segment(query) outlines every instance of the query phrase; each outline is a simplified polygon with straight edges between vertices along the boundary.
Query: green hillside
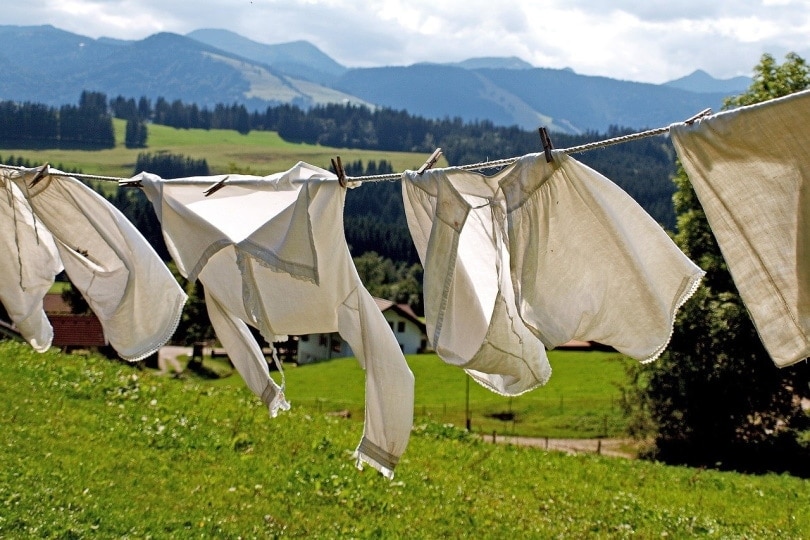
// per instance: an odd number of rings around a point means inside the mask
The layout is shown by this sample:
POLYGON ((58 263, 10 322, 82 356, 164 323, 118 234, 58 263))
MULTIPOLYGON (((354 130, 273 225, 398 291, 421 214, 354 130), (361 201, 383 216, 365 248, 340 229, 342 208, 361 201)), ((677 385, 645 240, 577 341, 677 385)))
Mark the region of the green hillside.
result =
MULTIPOLYGON (((303 401, 274 420, 235 376, 210 382, 192 378, 178 379, 91 356, 38 354, 20 343, 0 342, 0 462, 0 538, 262 538, 285 537, 330 538, 667 538, 810 538, 810 482, 786 476, 748 476, 589 455, 572 456, 535 449, 489 444, 443 423, 419 420, 393 482, 371 470, 357 471, 350 453, 361 437, 361 423, 326 414, 303 401)), ((333 380, 332 395, 344 393, 343 380, 333 380)), ((325 364, 295 371, 297 376, 325 368, 325 364)))
POLYGON ((364 162, 386 160, 392 164, 394 170, 416 169, 428 158, 429 154, 332 148, 316 145, 289 143, 281 139, 276 132, 253 131, 244 136, 233 130, 205 130, 195 129, 183 130, 155 124, 148 124, 148 149, 128 149, 124 146, 125 134, 125 121, 114 118, 116 148, 107 150, 3 149, 0 153, 4 159, 10 155, 25 157, 35 163, 48 162, 53 165, 61 164, 68 169, 79 168, 86 174, 125 177, 132 175, 137 156, 141 152, 168 152, 196 159, 206 159, 213 174, 240 172, 263 175, 285 170, 301 160, 328 169, 331 159, 339 155, 344 163, 360 160, 364 162))
MULTIPOLYGON (((603 352, 549 351, 549 359, 554 373, 546 385, 514 398, 500 396, 475 383, 459 368, 448 365, 435 355, 415 355, 407 358, 415 377, 415 412, 418 417, 465 427, 468 389, 471 427, 477 433, 563 438, 624 437, 627 430, 627 421, 620 408, 620 385, 625 378, 625 364, 634 361, 616 353, 603 352)), ((363 372, 354 358, 346 358, 324 363, 291 368, 286 371, 289 399, 295 403, 304 404, 323 411, 349 411, 353 418, 362 418, 364 394, 363 372), (341 381, 340 392, 335 392, 335 380, 341 381)))

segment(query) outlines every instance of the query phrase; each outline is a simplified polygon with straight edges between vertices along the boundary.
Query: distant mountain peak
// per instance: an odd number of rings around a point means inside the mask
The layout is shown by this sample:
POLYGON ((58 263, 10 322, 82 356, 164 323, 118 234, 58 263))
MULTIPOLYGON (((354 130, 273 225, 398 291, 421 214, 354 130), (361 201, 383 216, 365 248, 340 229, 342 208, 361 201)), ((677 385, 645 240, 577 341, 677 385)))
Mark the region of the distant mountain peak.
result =
POLYGON ((688 75, 665 83, 661 86, 666 86, 694 92, 705 93, 712 93, 737 94, 746 90, 751 85, 751 77, 740 76, 728 79, 716 79, 702 69, 697 69, 688 75))
POLYGON ((244 37, 228 30, 211 28, 195 30, 185 35, 189 38, 235 55, 270 66, 283 73, 291 76, 300 77, 321 83, 326 83, 346 72, 346 68, 334 60, 310 42, 302 40, 277 44, 270 44, 260 43, 244 37))
POLYGON ((471 58, 460 62, 447 64, 448 65, 469 69, 533 69, 534 66, 514 55, 509 57, 483 57, 471 58))

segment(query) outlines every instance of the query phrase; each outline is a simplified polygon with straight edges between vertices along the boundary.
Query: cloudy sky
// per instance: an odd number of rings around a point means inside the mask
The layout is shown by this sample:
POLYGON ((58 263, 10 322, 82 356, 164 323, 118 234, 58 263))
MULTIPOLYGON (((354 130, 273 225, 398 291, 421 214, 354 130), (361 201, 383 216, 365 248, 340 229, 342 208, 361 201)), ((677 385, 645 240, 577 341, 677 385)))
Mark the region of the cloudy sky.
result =
POLYGON ((750 74, 765 51, 781 61, 790 50, 810 61, 810 0, 547 0, 53 0, 24 0, 3 6, 0 24, 27 25, 49 24, 84 36, 141 39, 160 31, 184 34, 199 28, 223 28, 263 43, 281 43, 306 39, 346 67, 405 65, 423 61, 449 62, 484 56, 516 56, 538 67, 573 68, 577 73, 658 84, 703 69, 718 79, 750 74))

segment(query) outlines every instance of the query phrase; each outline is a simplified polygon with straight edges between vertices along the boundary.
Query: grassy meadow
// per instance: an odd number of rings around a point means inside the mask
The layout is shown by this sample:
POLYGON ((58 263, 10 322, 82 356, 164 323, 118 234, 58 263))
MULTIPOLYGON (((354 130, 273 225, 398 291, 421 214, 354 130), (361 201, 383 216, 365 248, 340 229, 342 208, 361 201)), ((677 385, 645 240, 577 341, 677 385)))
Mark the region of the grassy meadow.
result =
MULTIPOLYGON (((176 378, 90 355, 38 354, 20 342, 0 342, 0 462, 0 538, 511 538, 810 538, 810 482, 784 475, 749 476, 592 455, 573 455, 508 445, 493 445, 452 426, 420 416, 393 482, 370 470, 356 471, 351 453, 362 435, 360 422, 332 415, 294 394, 317 381, 335 362, 288 370, 293 409, 273 419, 237 376, 211 381, 193 378, 176 378)), ((344 380, 331 380, 330 396, 354 392, 344 380)), ((434 360, 411 357, 420 395, 419 372, 434 360)))
POLYGON ((114 149, 89 151, 48 149, 39 150, 0 148, 0 156, 4 158, 10 155, 25 157, 35 163, 47 162, 55 166, 59 164, 68 169, 79 168, 86 174, 123 177, 132 176, 137 157, 140 152, 168 152, 182 155, 195 159, 205 158, 213 174, 238 173, 265 175, 286 170, 300 160, 327 169, 330 165, 330 159, 339 155, 344 164, 358 160, 363 162, 388 160, 396 171, 418 168, 430 154, 331 148, 317 145, 288 143, 280 138, 276 132, 253 131, 244 136, 233 130, 209 130, 191 129, 187 130, 152 124, 148 125, 148 149, 128 149, 124 146, 125 134, 125 120, 114 119, 114 127, 117 144, 114 149))
MULTIPOLYGON (((469 388, 469 405, 472 430, 478 433, 563 438, 621 437, 626 431, 626 421, 619 407, 620 393, 619 386, 625 377, 625 363, 633 361, 615 352, 549 351, 553 374, 549 382, 544 386, 514 398, 497 395, 476 383, 458 368, 445 363, 435 355, 414 355, 407 358, 415 377, 415 413, 417 417, 462 426, 466 426, 467 392, 469 388)), ((287 395, 293 403, 305 404, 323 412, 348 411, 355 418, 363 419, 364 375, 356 360, 348 358, 286 369, 287 395), (335 381, 340 381, 340 391, 336 392, 335 381)))

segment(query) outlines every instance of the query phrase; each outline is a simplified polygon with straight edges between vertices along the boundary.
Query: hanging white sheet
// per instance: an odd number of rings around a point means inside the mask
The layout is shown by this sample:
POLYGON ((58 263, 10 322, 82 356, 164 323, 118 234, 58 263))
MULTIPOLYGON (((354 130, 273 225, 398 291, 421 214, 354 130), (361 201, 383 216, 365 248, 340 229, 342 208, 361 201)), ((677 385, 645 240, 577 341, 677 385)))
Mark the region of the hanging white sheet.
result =
POLYGON ((673 124, 670 131, 677 153, 702 206, 735 283, 766 349, 777 366, 785 367, 810 356, 810 128, 810 90, 781 98, 720 113, 690 124, 673 124))

